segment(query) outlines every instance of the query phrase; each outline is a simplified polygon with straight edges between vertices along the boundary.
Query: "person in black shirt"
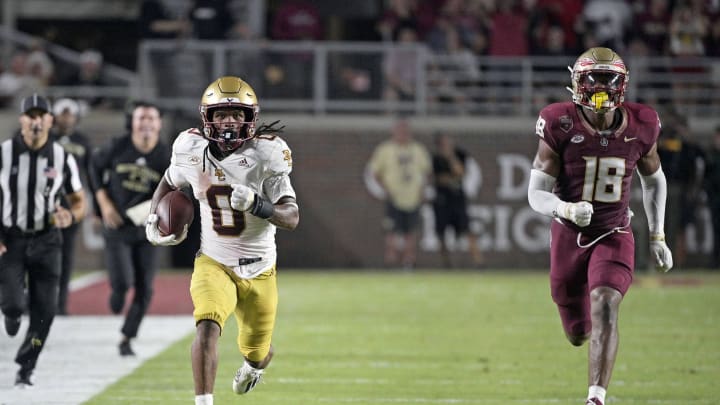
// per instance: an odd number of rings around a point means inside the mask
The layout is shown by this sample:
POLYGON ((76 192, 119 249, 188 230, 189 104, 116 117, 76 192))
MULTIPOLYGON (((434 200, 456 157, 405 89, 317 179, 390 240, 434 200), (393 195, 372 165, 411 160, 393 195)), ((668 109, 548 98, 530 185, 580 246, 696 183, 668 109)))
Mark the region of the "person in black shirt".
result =
POLYGON ((704 184, 705 190, 708 200, 708 206, 711 212, 713 232, 713 240, 714 244, 711 265, 713 269, 720 269, 720 125, 715 128, 711 143, 706 155, 707 165, 704 177, 704 184))
MULTIPOLYGON (((54 103, 53 110, 55 120, 53 128, 50 133, 53 140, 60 144, 66 152, 73 155, 78 165, 83 186, 87 184, 87 173, 90 151, 90 145, 87 136, 76 129, 80 114, 80 105, 71 98, 61 98, 54 103)), ((63 243, 62 248, 62 268, 60 280, 57 310, 57 315, 67 315, 67 307, 68 288, 74 265, 74 252, 76 235, 80 227, 78 222, 62 230, 63 243)), ((63 205, 68 205, 64 200, 63 205)))
POLYGON ((130 342, 137 334, 141 322, 149 306, 153 292, 153 281, 156 273, 155 248, 145 239, 144 222, 148 214, 152 195, 170 161, 169 147, 159 139, 162 122, 160 109, 143 101, 134 104, 130 118, 130 133, 113 139, 92 154, 89 175, 104 226, 104 235, 106 244, 105 255, 112 292, 108 302, 113 313, 121 313, 125 304, 125 296, 130 287, 134 287, 134 296, 121 330, 122 336, 119 348, 121 356, 134 355, 130 342))
POLYGON ((50 138, 49 133, 53 120, 50 103, 44 97, 34 94, 21 101, 20 133, 0 144, 0 308, 4 316, 4 325, 8 336, 15 336, 19 330, 23 313, 29 304, 29 325, 24 339, 14 360, 20 367, 14 384, 20 388, 33 385, 30 378, 47 338, 55 315, 61 266, 61 253, 62 237, 59 229, 66 228, 82 218, 85 212, 85 198, 76 161, 73 156, 50 138), (64 193, 71 209, 64 208, 59 202, 64 193))
POLYGON ((140 6, 140 11, 138 17, 138 30, 139 38, 144 39, 169 39, 178 38, 186 35, 191 28, 190 23, 184 18, 172 18, 160 0, 143 0, 140 6))
POLYGON ((193 0, 189 8, 188 17, 192 25, 192 35, 195 39, 206 40, 220 40, 228 38, 228 34, 234 24, 234 19, 232 14, 229 9, 227 0, 193 0))
POLYGON ((451 136, 443 132, 435 135, 436 148, 432 158, 433 164, 433 176, 436 195, 433 205, 435 217, 435 230, 440 242, 441 253, 445 267, 452 267, 452 265, 445 238, 445 230, 450 227, 454 229, 456 238, 467 236, 468 248, 475 266, 479 267, 483 266, 483 258, 475 235, 469 231, 469 220, 467 210, 467 200, 463 186, 463 181, 466 171, 467 152, 456 147, 451 136))
POLYGON ((667 205, 676 209, 665 211, 665 231, 668 244, 673 250, 676 267, 681 267, 685 265, 687 255, 686 236, 688 226, 696 222, 696 214, 704 175, 705 163, 704 153, 700 146, 693 141, 686 116, 675 115, 663 129, 658 140, 658 152, 662 166, 667 178, 667 205))

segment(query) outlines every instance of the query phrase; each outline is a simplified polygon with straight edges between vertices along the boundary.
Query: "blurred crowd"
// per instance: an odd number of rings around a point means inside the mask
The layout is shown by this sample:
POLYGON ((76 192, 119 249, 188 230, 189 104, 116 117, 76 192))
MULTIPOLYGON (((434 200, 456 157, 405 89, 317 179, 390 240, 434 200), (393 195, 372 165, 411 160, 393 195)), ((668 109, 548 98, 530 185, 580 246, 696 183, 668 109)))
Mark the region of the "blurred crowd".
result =
MULTIPOLYGON (((676 61, 687 61, 687 66, 676 73, 694 73, 699 68, 692 63, 694 57, 720 57, 720 0, 377 0, 369 6, 347 5, 348 9, 364 9, 365 18, 352 18, 349 10, 341 17, 333 16, 338 7, 327 1, 291 0, 144 0, 139 3, 134 33, 124 32, 122 42, 131 50, 142 40, 155 39, 324 41, 369 41, 426 46, 435 55, 442 55, 442 63, 461 71, 450 79, 442 76, 448 71, 436 66, 430 73, 435 98, 460 105, 471 97, 472 90, 457 90, 478 82, 483 73, 474 58, 480 56, 574 56, 593 46, 607 46, 626 56, 671 56, 676 61)), ((56 27, 37 33, 42 39, 7 56, 0 77, 0 107, 15 103, 32 89, 41 89, 46 86, 104 86, 111 82, 103 72, 107 56, 114 56, 117 46, 91 42, 84 36, 71 47, 82 53, 75 64, 59 63, 46 48, 46 43, 60 43, 72 34, 56 27)), ((379 95, 388 101, 414 100, 417 54, 408 47, 395 53, 390 53, 380 62, 362 56, 348 56, 328 71, 332 75, 331 94, 350 99, 374 99, 379 95)), ((230 64, 261 86, 263 94, 285 98, 307 97, 312 94, 312 57, 300 48, 297 54, 266 58, 256 63, 251 52, 231 59, 230 64)), ((168 69, 192 71, 198 55, 183 55, 181 51, 174 62, 163 56, 168 69)), ((103 106, 102 98, 94 97, 85 101, 94 106, 103 106)), ((109 60, 115 64, 124 64, 126 60, 109 60)))
POLYGON ((511 56, 536 55, 575 55, 590 47, 601 46, 609 47, 621 53, 629 52, 652 56, 720 56, 720 2, 712 0, 454 0, 389 0, 387 8, 378 23, 378 29, 385 40, 398 40, 400 33, 407 29, 414 30, 419 41, 423 41, 436 51, 467 50, 477 55, 511 56))

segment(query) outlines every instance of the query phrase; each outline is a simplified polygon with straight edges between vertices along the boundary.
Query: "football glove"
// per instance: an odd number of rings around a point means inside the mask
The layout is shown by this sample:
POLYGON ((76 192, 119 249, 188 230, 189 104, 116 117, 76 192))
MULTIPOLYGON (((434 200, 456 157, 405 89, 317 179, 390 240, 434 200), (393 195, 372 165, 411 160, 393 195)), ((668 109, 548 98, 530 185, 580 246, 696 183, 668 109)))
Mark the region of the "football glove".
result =
POLYGON ((656 271, 661 272, 668 272, 673 266, 673 260, 671 252, 664 239, 664 235, 651 235, 650 238, 651 239, 650 244, 651 257, 655 264, 656 271))
POLYGON ((171 246, 179 244, 186 238, 189 226, 185 225, 183 231, 179 237, 173 234, 165 236, 162 236, 157 226, 158 216, 154 213, 149 215, 146 221, 145 231, 147 240, 154 245, 167 246, 171 246))
POLYGON ((248 211, 252 206, 254 202, 255 198, 255 193, 248 187, 244 185, 240 184, 232 184, 231 186, 233 189, 230 200, 231 207, 236 210, 241 211, 248 211))
POLYGON ((575 203, 561 202, 558 206, 556 210, 557 215, 574 223, 581 227, 584 227, 590 224, 593 212, 593 206, 589 202, 583 201, 575 203))

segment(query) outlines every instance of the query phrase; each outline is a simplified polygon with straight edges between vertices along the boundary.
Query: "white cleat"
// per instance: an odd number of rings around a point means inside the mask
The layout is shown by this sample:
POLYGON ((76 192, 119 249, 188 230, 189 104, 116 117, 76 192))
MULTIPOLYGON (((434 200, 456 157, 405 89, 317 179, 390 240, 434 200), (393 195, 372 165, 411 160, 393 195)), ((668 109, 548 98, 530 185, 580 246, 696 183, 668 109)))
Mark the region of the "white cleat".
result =
POLYGON ((239 368, 233 380, 233 391, 237 394, 242 395, 247 393, 254 389, 254 388, 261 379, 264 371, 263 369, 256 369, 252 367, 247 363, 243 363, 243 367, 239 368))

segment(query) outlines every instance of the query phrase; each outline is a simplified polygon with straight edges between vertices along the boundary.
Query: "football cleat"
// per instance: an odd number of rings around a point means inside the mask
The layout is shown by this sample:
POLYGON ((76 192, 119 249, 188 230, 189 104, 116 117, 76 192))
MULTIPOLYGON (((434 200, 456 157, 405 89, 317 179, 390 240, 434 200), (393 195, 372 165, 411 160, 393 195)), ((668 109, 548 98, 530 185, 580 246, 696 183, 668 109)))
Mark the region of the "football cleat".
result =
POLYGON ((123 341, 118 345, 120 355, 123 356, 134 356, 136 355, 131 346, 129 341, 123 341))
POLYGON ((585 404, 586 405, 604 405, 602 401, 599 399, 595 397, 592 398, 588 399, 587 400, 585 404))
POLYGON ((261 379, 264 371, 263 369, 256 369, 252 367, 247 363, 244 363, 242 367, 237 372, 233 380, 233 391, 237 394, 242 395, 247 393, 254 389, 254 388, 261 379))
POLYGON ((20 317, 16 318, 13 318, 6 316, 4 318, 4 323, 5 329, 8 335, 8 336, 13 337, 18 333, 20 326, 21 322, 21 318, 20 317))
POLYGON ((30 379, 31 373, 32 375, 32 370, 30 369, 21 368, 18 372, 16 376, 15 383, 15 388, 20 389, 24 389, 29 388, 33 386, 33 384, 30 379))

